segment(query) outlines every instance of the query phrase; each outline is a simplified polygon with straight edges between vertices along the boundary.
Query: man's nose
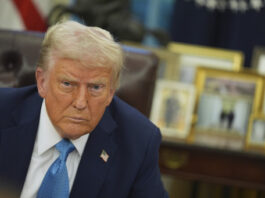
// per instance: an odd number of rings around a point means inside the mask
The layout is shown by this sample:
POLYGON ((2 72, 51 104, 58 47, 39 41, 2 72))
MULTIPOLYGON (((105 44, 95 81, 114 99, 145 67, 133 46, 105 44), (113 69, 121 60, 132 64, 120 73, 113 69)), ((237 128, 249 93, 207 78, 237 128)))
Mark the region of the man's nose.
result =
POLYGON ((88 104, 88 96, 87 89, 83 87, 80 87, 75 94, 77 94, 73 97, 75 98, 74 101, 74 107, 79 110, 82 110, 86 108, 88 104))

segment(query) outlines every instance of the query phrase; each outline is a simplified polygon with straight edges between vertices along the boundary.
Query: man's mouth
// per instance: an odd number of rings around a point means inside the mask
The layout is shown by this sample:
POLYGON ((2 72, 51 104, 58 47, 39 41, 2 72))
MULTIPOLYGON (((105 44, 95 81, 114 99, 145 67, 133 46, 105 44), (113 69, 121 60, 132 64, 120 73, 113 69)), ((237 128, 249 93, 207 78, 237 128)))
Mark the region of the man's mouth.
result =
POLYGON ((80 117, 68 116, 70 117, 66 117, 73 122, 85 122, 89 121, 85 118, 80 117))

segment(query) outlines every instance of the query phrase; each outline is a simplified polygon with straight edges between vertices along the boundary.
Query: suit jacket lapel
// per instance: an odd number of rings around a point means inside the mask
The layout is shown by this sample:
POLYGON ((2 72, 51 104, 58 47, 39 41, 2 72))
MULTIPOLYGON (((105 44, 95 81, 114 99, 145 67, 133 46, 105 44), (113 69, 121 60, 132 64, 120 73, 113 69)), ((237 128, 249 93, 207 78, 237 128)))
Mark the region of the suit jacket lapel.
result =
POLYGON ((2 175, 8 179, 12 184, 16 186, 18 193, 20 193, 22 189, 24 183, 28 168, 30 162, 38 126, 41 102, 42 100, 36 95, 30 99, 24 102, 14 113, 14 127, 5 129, 3 129, 1 133, 0 158, 0 170, 2 175))
POLYGON ((100 188, 104 181, 107 172, 111 165, 112 161, 114 158, 115 151, 117 147, 114 141, 114 138, 112 132, 116 127, 116 124, 111 115, 108 109, 107 109, 101 121, 93 132, 91 132, 90 136, 87 143, 79 165, 75 180, 71 193, 70 197, 76 197, 80 198, 85 197, 96 198, 99 192, 100 188), (105 157, 109 156, 106 162, 101 158, 101 156, 103 149, 106 153, 105 157))

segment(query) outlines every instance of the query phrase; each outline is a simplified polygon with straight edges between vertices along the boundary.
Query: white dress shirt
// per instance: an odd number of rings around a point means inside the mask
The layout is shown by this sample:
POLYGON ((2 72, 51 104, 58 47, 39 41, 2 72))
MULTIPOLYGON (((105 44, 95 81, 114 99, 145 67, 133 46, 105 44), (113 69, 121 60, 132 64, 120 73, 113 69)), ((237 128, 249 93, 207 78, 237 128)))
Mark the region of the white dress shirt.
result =
MULTIPOLYGON (((35 198, 37 194, 38 190, 47 171, 53 162, 57 159, 59 155, 59 151, 56 150, 55 145, 61 141, 62 137, 58 133, 52 124, 48 116, 46 109, 45 101, 43 101, 41 109, 40 118, 37 134, 32 155, 30 164, 24 185, 22 191, 20 198, 35 198)), ((75 140, 71 140, 76 149, 68 155, 66 164, 68 172, 69 180, 69 187, 71 191, 77 170, 84 148, 88 138, 89 134, 87 134, 75 140)))

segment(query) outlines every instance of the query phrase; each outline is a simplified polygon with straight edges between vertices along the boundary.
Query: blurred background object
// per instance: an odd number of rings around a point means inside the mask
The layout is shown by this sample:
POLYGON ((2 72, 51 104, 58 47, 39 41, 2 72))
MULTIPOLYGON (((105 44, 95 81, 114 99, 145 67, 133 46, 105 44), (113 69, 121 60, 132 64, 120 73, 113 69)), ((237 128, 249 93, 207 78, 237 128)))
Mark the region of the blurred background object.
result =
POLYGON ((45 31, 48 25, 50 25, 65 17, 70 17, 75 20, 79 20, 88 25, 96 25, 108 29, 115 37, 118 41, 129 40, 141 43, 151 46, 166 46, 169 40, 179 42, 209 46, 243 51, 245 56, 244 67, 250 67, 252 52, 255 46, 265 46, 265 0, 113 0, 109 1, 105 0, 32 0, 0 0, 0 28, 20 30, 30 30, 45 31))
POLYGON ((175 2, 170 31, 171 36, 174 41, 195 44, 218 47, 243 51, 245 55, 245 66, 250 68, 251 57, 254 46, 259 45, 265 45, 265 0, 176 0, 175 2))
POLYGON ((52 1, 50 0, 43 1, 41 0, 7 0, 9 1, 4 0, 0 0, 0 28, 4 29, 21 30, 45 31, 47 27, 46 18, 49 12, 53 5, 52 1))
POLYGON ((130 1, 126 0, 111 0, 113 1, 105 0, 77 0, 71 5, 65 5, 59 4, 54 7, 49 14, 47 19, 49 25, 53 25, 62 19, 66 15, 71 15, 76 19, 89 26, 97 26, 106 29, 112 33, 117 40, 129 40, 137 42, 142 42, 146 34, 147 35, 151 35, 157 40, 160 45, 166 46, 170 39, 169 40, 168 34, 164 30, 157 28, 152 29, 147 27, 139 20, 134 17, 130 8, 130 1))

